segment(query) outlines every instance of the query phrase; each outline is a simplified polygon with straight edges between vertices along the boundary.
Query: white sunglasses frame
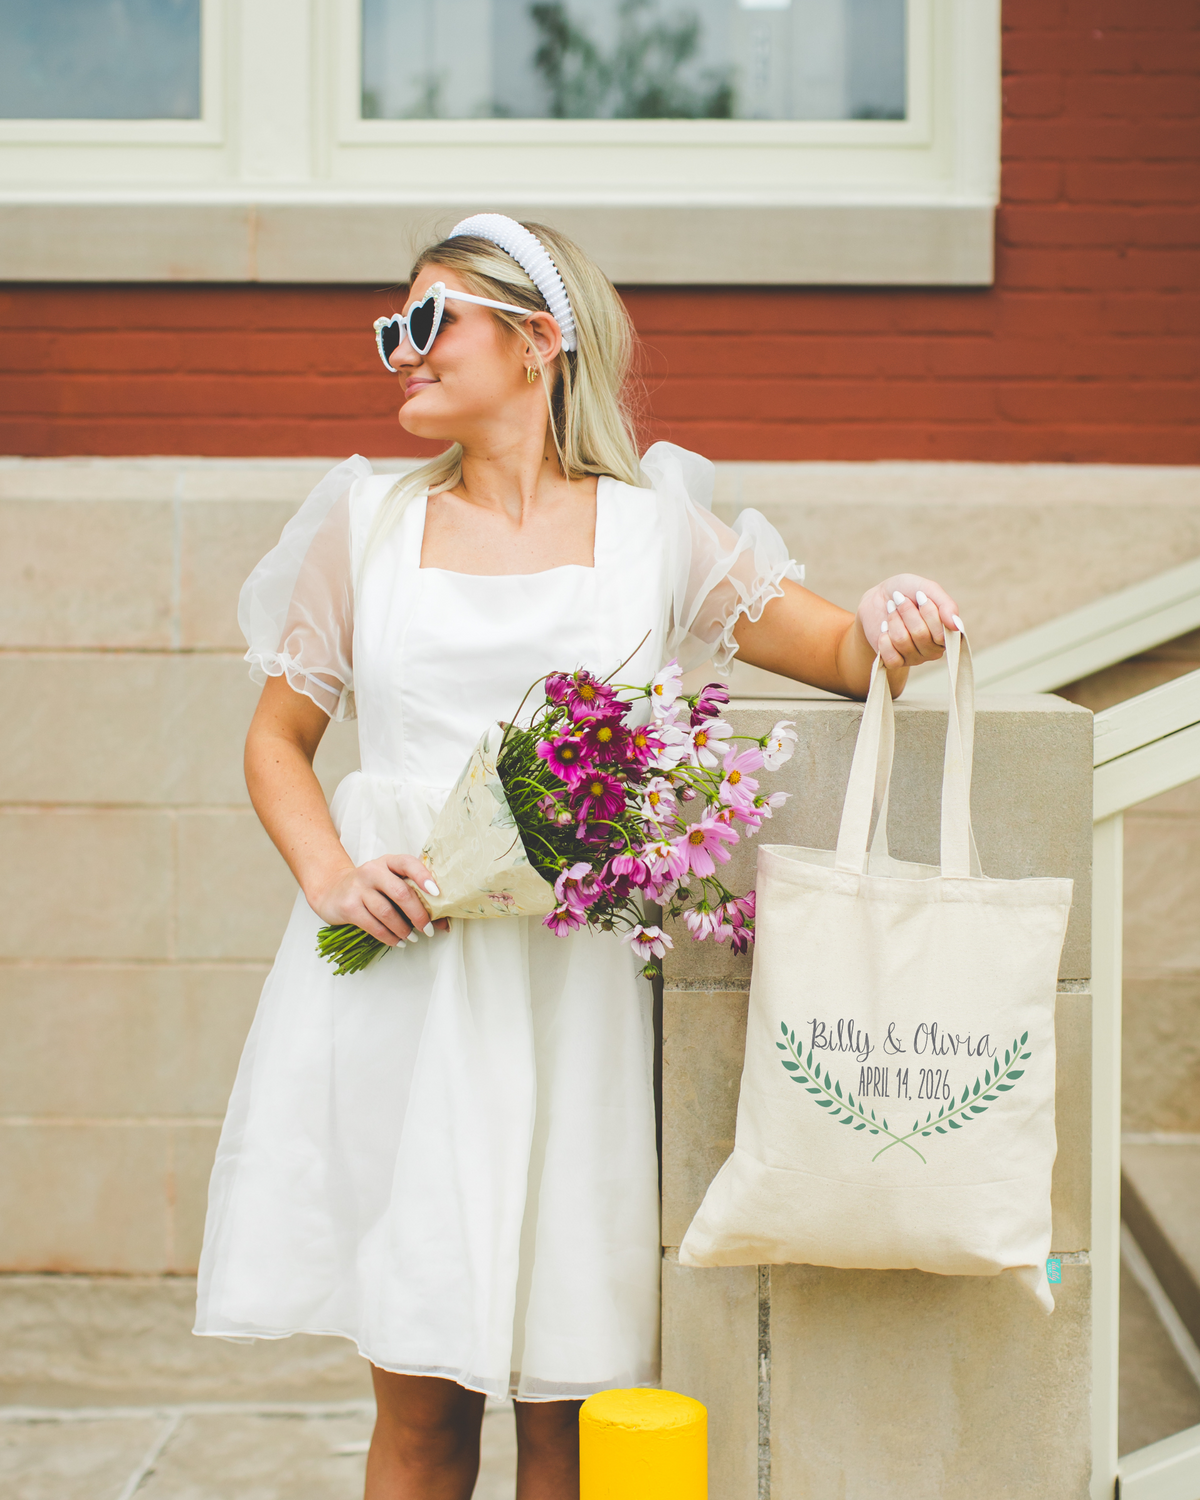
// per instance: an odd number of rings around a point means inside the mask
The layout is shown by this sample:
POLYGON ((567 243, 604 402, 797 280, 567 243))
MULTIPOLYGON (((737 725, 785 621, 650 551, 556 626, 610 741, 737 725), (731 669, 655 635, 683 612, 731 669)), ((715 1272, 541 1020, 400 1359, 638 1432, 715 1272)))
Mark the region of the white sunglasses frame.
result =
POLYGON ((400 336, 393 354, 398 350, 406 338, 416 353, 423 357, 429 353, 440 329, 446 300, 461 301, 500 310, 510 311, 526 318, 537 315, 538 311, 477 296, 446 288, 442 281, 432 283, 425 296, 411 308, 407 314, 397 313, 388 318, 378 317, 374 323, 376 347, 382 361, 389 374, 398 373, 383 348, 383 330, 395 324, 400 329, 400 336), (432 296, 435 300, 434 320, 427 344, 422 349, 412 337, 410 320, 414 312, 425 305, 432 296))

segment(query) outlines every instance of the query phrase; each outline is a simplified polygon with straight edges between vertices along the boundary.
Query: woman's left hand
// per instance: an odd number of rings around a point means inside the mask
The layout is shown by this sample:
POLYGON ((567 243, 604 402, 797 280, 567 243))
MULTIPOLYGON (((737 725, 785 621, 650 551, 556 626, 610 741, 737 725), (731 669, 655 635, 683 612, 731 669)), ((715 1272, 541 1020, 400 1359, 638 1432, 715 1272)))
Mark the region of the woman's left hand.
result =
POLYGON ((936 581, 911 574, 902 574, 888 578, 864 595, 857 613, 858 626, 872 652, 878 651, 894 687, 902 686, 908 670, 924 662, 940 659, 944 651, 945 631, 957 629, 957 604, 936 581))

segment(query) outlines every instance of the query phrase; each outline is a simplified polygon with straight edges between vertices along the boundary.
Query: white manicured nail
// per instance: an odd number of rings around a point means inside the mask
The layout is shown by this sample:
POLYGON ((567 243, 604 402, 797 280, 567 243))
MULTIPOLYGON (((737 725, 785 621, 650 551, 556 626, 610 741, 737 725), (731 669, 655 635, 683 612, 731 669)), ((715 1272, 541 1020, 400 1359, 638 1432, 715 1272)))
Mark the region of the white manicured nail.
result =
POLYGON ((410 931, 405 940, 410 943, 414 943, 418 941, 418 934, 414 931, 410 931))
POLYGON ((961 619, 957 615, 953 615, 952 619, 955 629, 960 633, 965 633, 965 627, 961 619))
POLYGON ((905 596, 899 591, 894 591, 892 598, 897 605, 903 604, 905 601, 905 596))
POLYGON ((886 620, 881 624, 881 635, 886 636, 889 634, 888 628, 888 624, 886 620))
POLYGON ((919 606, 927 604, 929 602, 928 598, 923 591, 917 591, 916 597, 916 601, 919 606))
POLYGON ((896 611, 896 605, 892 600, 888 600, 886 607, 889 615, 896 611))
POLYGON ((426 936, 431 937, 434 935, 435 930, 431 922, 425 925, 422 930, 426 936))
POLYGON ((424 883, 424 889, 433 896, 440 896, 440 889, 433 880, 426 880, 424 883))

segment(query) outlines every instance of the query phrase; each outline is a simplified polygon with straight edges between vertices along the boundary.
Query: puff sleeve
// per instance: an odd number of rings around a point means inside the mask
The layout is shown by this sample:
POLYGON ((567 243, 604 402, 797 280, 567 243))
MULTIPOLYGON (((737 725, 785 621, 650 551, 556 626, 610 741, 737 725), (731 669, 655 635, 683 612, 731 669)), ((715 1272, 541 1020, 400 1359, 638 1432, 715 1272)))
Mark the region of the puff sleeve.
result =
POLYGON ((370 462, 357 455, 333 468, 318 484, 283 530, 279 541, 250 574, 239 595, 238 620, 249 647, 246 655, 252 680, 261 685, 271 676, 285 676, 291 688, 306 695, 334 720, 354 718, 352 655, 354 600, 350 521, 350 491, 355 482, 372 474, 370 462))
POLYGON ((725 676, 738 647, 732 632, 743 613, 756 622, 769 600, 782 596, 781 580, 786 577, 802 583, 805 571, 792 557, 777 530, 756 510, 744 508, 730 527, 711 513, 715 468, 706 458, 672 444, 656 443, 644 455, 641 466, 659 498, 666 526, 671 610, 667 655, 677 657, 685 672, 711 657, 717 670, 725 676))

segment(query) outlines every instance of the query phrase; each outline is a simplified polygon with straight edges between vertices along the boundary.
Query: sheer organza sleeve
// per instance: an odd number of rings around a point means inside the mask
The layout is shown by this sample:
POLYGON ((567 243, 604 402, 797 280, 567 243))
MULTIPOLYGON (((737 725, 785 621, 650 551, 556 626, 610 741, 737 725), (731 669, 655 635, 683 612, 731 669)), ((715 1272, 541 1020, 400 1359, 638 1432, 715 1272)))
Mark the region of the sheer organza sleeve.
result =
POLYGON ((730 527, 711 513, 715 468, 707 459, 670 443, 656 443, 642 459, 642 468, 659 498, 667 531, 672 613, 667 655, 677 657, 685 671, 710 659, 724 676, 738 648, 733 631, 743 613, 756 622, 769 600, 782 596, 782 578, 803 582, 804 570, 792 557, 777 530, 757 510, 743 509, 730 527))
POLYGON ((291 688, 306 695, 334 720, 354 718, 352 643, 354 605, 350 528, 350 491, 355 482, 372 474, 370 462, 357 455, 333 468, 318 484, 282 531, 279 542, 254 569, 241 590, 237 619, 250 648, 246 655, 252 680, 263 685, 269 676, 285 676, 291 688))

